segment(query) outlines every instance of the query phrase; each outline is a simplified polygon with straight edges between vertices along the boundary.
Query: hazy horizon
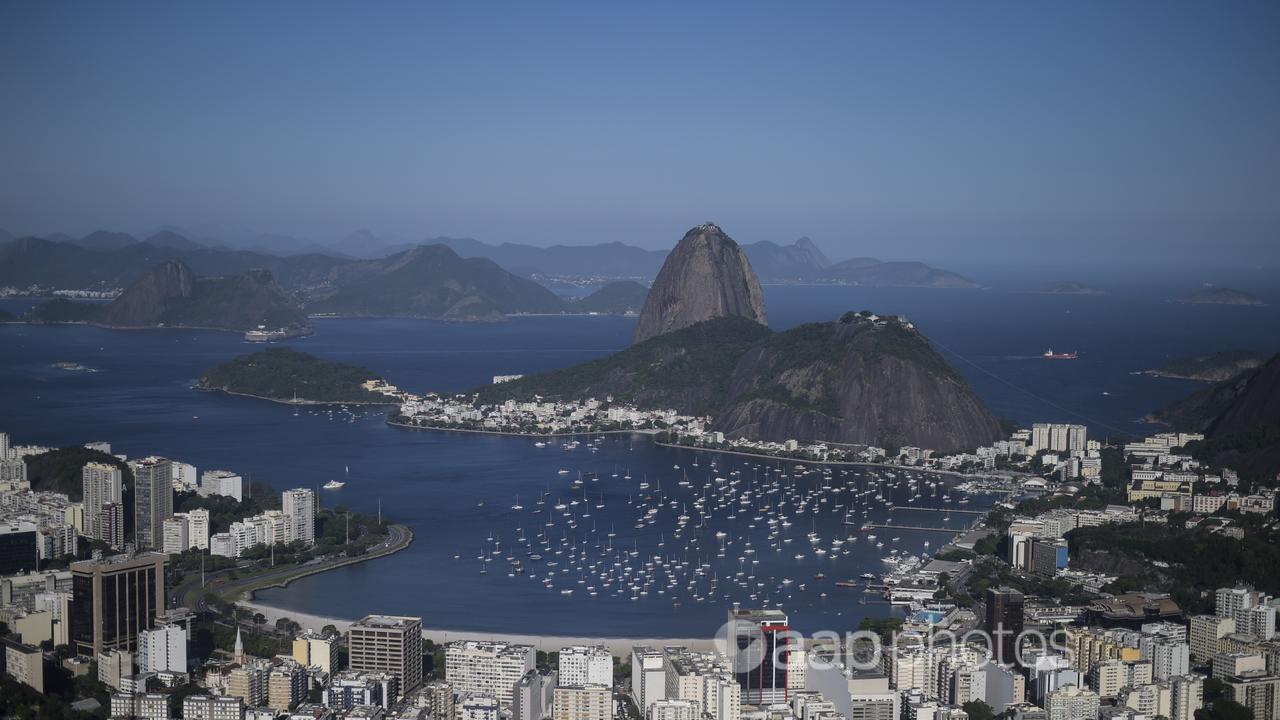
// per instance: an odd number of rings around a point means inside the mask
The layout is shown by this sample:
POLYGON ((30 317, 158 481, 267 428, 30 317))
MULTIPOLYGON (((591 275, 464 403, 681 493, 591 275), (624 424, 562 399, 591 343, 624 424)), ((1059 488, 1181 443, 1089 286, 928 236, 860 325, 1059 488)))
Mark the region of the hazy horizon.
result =
POLYGON ((362 227, 394 243, 443 236, 547 246, 617 241, 652 249, 668 249, 693 225, 713 219, 741 243, 809 238, 835 260, 862 255, 930 262, 1083 262, 1103 252, 1113 263, 1195 267, 1280 267, 1280 5, 1261 2, 1214 6, 1192 3, 1051 7, 926 5, 913 7, 728 5, 616 7, 591 5, 397 6, 374 16, 355 6, 274 3, 266 6, 135 4, 7 4, 0 8, 0 86, 9 102, 0 139, 9 177, 0 200, 0 228, 17 235, 113 230, 141 234, 169 224, 237 246, 244 243, 199 228, 287 235, 327 245, 362 227))

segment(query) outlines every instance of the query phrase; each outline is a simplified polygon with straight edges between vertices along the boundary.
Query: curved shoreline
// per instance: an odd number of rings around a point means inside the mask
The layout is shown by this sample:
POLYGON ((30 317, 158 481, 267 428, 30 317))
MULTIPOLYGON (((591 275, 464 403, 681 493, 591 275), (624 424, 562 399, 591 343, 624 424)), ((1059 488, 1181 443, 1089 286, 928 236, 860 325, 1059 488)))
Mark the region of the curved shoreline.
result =
MULTIPOLYGON (((579 645, 602 645, 615 654, 625 656, 629 654, 632 647, 639 645, 659 647, 666 645, 683 645, 694 650, 714 650, 714 638, 638 637, 548 635, 499 632, 450 628, 435 628, 423 627, 422 635, 440 644, 458 640, 489 640, 532 645, 544 650, 557 650, 563 647, 579 645)), ((262 613, 271 624, 280 618, 289 618, 307 627, 318 630, 331 624, 341 632, 358 620, 290 611, 285 608, 253 601, 238 603, 243 607, 262 613)), ((371 614, 377 610, 370 608, 371 614)))
POLYGON ((535 439, 620 434, 637 434, 652 435, 661 431, 648 429, 606 430, 584 431, 561 433, 548 433, 544 434, 461 428, 452 428, 410 424, 398 422, 388 419, 386 425, 407 429, 440 432, 452 432, 530 438, 535 439))
MULTIPOLYGON (((861 467, 922 472, 963 478, 1008 480, 1004 476, 984 474, 962 473, 951 470, 855 461, 827 461, 791 457, 665 442, 652 438, 653 444, 658 446, 700 452, 724 454, 768 460, 789 461, 799 464, 846 467, 861 467)), ((408 429, 448 433, 453 432, 539 439, 584 436, 620 434, 639 434, 653 437, 662 431, 647 429, 617 430, 542 434, 415 425, 396 422, 388 419, 386 425, 408 429)))
POLYGON ((199 391, 262 400, 280 404, 295 406, 327 406, 356 405, 372 407, 390 407, 400 405, 395 402, 349 401, 322 401, 281 398, 276 398, 232 391, 221 388, 202 387, 198 384, 191 387, 199 391))

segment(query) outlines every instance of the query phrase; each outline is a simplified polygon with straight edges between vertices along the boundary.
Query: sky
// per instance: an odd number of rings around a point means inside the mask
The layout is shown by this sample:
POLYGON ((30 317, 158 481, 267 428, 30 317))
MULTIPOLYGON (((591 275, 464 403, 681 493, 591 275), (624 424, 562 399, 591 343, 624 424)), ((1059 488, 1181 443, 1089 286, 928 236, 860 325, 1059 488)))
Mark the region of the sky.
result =
POLYGON ((25 2, 0 3, 0 156, 5 177, 0 199, 0 226, 14 235, 111 229, 138 233, 169 224, 204 232, 289 234, 328 243, 362 227, 400 241, 442 235, 541 245, 619 241, 654 248, 670 247, 691 225, 714 220, 741 242, 811 237, 833 258, 873 255, 891 259, 1051 262, 1101 255, 1131 262, 1280 264, 1280 2, 881 3, 629 3, 25 2))

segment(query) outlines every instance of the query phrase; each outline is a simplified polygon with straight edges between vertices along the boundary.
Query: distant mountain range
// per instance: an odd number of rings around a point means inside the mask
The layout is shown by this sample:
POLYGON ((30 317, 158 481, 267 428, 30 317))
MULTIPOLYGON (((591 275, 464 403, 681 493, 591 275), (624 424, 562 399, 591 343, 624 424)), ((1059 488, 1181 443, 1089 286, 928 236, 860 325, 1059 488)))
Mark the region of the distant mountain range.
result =
MULTIPOLYGON (((513 274, 550 283, 556 278, 650 280, 656 276, 669 251, 645 249, 616 242, 577 246, 559 245, 544 247, 510 243, 492 245, 468 238, 437 237, 417 243, 390 242, 365 229, 355 232, 328 247, 288 236, 252 235, 232 246, 207 237, 197 240, 175 228, 165 226, 141 239, 126 233, 99 231, 77 238, 61 234, 13 239, 0 230, 0 286, 28 287, 33 285, 71 289, 122 287, 133 281, 146 269, 165 260, 180 260, 202 276, 236 273, 255 268, 268 269, 286 287, 304 287, 324 282, 334 269, 355 260, 376 260, 395 256, 422 245, 446 245, 462 258, 486 258, 513 274)), ((761 283, 832 283, 875 286, 966 288, 978 286, 967 278, 917 262, 888 262, 862 257, 834 263, 807 237, 788 245, 765 241, 741 246, 761 283)))
POLYGON ((82 322, 115 328, 144 328, 169 327, 217 329, 243 332, 262 325, 274 329, 286 329, 295 335, 311 330, 305 314, 266 270, 251 270, 244 273, 214 277, 198 277, 181 261, 167 260, 149 269, 109 304, 75 302, 60 298, 46 302, 32 309, 27 318, 29 322, 42 323, 82 322))
POLYGON ((567 303, 542 285, 508 272, 489 260, 481 258, 463 259, 446 245, 422 245, 382 259, 348 261, 333 267, 323 284, 306 292, 307 312, 363 316, 411 316, 452 320, 501 320, 506 314, 527 313, 557 313, 566 310, 567 303))

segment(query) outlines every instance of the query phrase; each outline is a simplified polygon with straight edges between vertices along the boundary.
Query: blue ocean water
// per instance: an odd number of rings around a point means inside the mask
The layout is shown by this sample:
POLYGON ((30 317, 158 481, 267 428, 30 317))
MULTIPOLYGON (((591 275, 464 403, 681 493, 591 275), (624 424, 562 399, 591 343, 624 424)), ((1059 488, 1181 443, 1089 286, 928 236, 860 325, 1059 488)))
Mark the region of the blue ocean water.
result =
MULTIPOLYGON (((305 579, 259 596, 265 602, 304 612, 343 617, 378 611, 422 615, 428 628, 600 636, 693 636, 712 632, 730 601, 782 603, 802 630, 851 628, 863 614, 885 614, 886 607, 858 604, 859 592, 833 588, 833 581, 881 570, 880 557, 894 547, 917 554, 946 536, 907 530, 880 533, 884 549, 854 541, 850 554, 816 555, 805 536, 812 530, 827 544, 855 529, 842 524, 853 493, 838 488, 869 487, 865 472, 834 477, 828 492, 817 474, 797 478, 787 465, 727 456, 713 456, 654 446, 644 437, 609 436, 592 452, 586 443, 571 451, 521 438, 408 431, 387 427, 378 413, 329 413, 195 391, 190 386, 205 368, 256 348, 232 334, 198 331, 114 331, 88 327, 0 325, 0 427, 21 443, 67 445, 102 439, 128 455, 163 454, 206 468, 236 469, 277 487, 316 486, 351 472, 345 489, 322 493, 322 502, 383 513, 413 526, 417 542, 396 556, 305 579), (679 513, 690 514, 697 497, 716 493, 716 476, 739 480, 732 497, 775 477, 779 491, 750 502, 787 502, 792 543, 771 542, 758 507, 728 518, 728 507, 712 509, 706 527, 674 537, 679 513), (611 595, 587 568, 613 566, 624 547, 637 553, 625 562, 651 580, 645 596, 611 595), (505 556, 528 557, 510 548, 518 534, 538 544, 540 532, 548 538, 542 568, 508 578, 505 556), (634 525, 656 501, 659 481, 664 502, 653 524, 634 525), (574 516, 576 528, 554 510, 550 529, 544 508, 559 502, 574 516), (76 361, 99 371, 90 373, 53 369, 55 361, 76 361), (581 472, 598 474, 584 482, 585 495, 570 484, 581 472), (705 572, 689 591, 688 573, 705 562, 705 572), (715 532, 726 532, 723 559, 715 532), (716 577, 719 593, 711 596, 708 577, 716 577), (539 581, 554 570, 551 590, 539 581), (571 550, 588 560, 568 562, 571 550)), ((783 328, 863 308, 908 315, 1000 415, 1021 421, 1085 421, 1096 435, 1148 432, 1140 416, 1200 385, 1131 374, 1176 356, 1239 347, 1274 352, 1280 317, 1274 307, 1183 306, 1141 297, 1056 296, 1005 292, 769 286, 765 294, 772 326, 783 328), (1047 348, 1080 351, 1078 361, 1050 362, 1037 357, 1047 348)), ((464 325, 415 320, 322 320, 315 335, 289 344, 327 358, 362 364, 409 390, 460 390, 485 383, 495 374, 535 372, 605 355, 628 344, 635 320, 615 317, 524 317, 493 325, 464 325)), ((959 527, 972 519, 961 514, 894 511, 894 523, 959 527)), ((943 506, 940 490, 925 489, 919 503, 943 506)), ((884 520, 888 511, 872 507, 853 519, 884 520)), ((892 490, 899 505, 922 486, 892 490)), ((5 301, 2 306, 16 310, 30 301, 5 301)))

